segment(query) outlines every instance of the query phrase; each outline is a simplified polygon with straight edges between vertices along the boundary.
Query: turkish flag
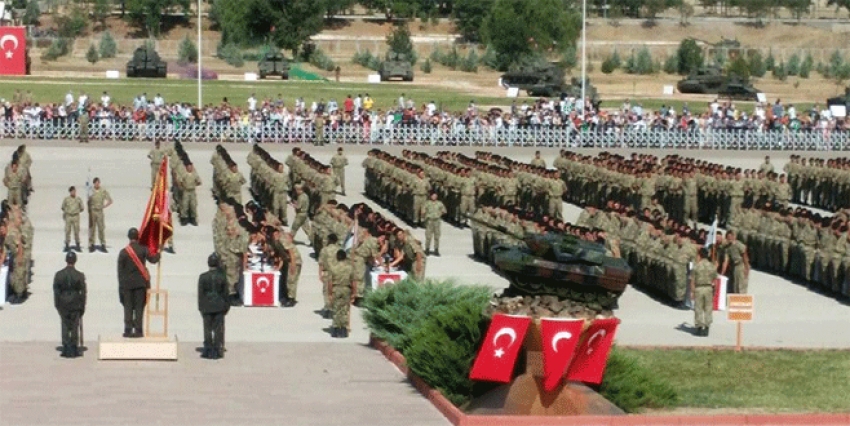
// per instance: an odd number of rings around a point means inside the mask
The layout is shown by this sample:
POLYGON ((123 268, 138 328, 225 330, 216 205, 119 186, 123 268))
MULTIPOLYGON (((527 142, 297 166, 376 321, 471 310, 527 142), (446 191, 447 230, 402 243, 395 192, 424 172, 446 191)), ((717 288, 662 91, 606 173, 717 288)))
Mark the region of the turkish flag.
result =
POLYGON ((251 282, 252 290, 252 305, 259 306, 270 306, 275 304, 274 291, 275 277, 273 273, 253 273, 251 282))
POLYGON ((171 219, 170 200, 168 188, 168 159, 164 158, 160 166, 145 212, 139 234, 139 243, 147 247, 151 256, 156 255, 161 247, 173 234, 173 228, 171 219))
POLYGON ((543 346, 544 376, 543 386, 546 391, 552 391, 557 388, 565 374, 566 370, 572 359, 580 339, 585 320, 544 318, 541 321, 541 334, 543 346))
POLYGON ((378 275, 377 279, 378 283, 378 287, 383 287, 384 285, 393 284, 397 283, 402 280, 401 274, 395 273, 383 273, 378 275))
POLYGON ((26 36, 24 27, 8 27, 0 26, 0 75, 26 75, 26 36))
POLYGON ((470 371, 470 379, 475 380, 509 383, 512 376, 514 365, 531 320, 530 317, 497 314, 493 317, 483 343, 470 371))
POLYGON ((567 380, 596 384, 600 384, 602 379, 616 330, 620 320, 615 318, 594 320, 585 334, 586 338, 579 346, 575 357, 567 372, 567 380))

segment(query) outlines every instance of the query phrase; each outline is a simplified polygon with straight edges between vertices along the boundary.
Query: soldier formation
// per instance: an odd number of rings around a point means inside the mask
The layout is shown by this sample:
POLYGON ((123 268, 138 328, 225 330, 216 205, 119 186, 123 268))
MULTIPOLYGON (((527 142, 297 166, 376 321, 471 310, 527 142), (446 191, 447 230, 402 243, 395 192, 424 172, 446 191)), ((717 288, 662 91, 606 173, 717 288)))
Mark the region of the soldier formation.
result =
POLYGON ((2 239, 2 249, 0 249, 0 261, 9 266, 9 283, 11 290, 7 294, 7 300, 13 304, 19 304, 25 302, 29 295, 28 287, 32 279, 32 255, 34 232, 34 228, 26 212, 26 206, 28 195, 32 191, 30 174, 31 158, 27 152, 25 146, 21 145, 13 154, 11 162, 6 166, 4 182, 8 189, 7 199, 3 202, 0 208, 0 239, 2 239))
POLYGON ((787 175, 792 192, 791 201, 798 204, 808 205, 826 210, 833 211, 850 208, 850 159, 844 157, 825 160, 821 158, 803 158, 799 155, 792 155, 789 162, 785 165, 784 170, 787 175))

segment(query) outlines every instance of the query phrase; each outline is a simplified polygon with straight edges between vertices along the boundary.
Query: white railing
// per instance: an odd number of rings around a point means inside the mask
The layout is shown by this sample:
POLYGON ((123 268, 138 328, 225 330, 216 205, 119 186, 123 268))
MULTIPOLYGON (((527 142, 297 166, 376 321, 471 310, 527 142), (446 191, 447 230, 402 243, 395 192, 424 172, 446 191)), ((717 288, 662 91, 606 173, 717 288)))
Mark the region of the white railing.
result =
MULTIPOLYGON (((370 126, 354 125, 326 126, 323 134, 325 141, 334 143, 474 146, 498 146, 588 148, 720 149, 727 150, 814 150, 837 151, 850 150, 850 131, 768 131, 715 129, 693 130, 641 130, 635 129, 579 132, 574 129, 540 126, 510 128, 420 125, 397 125, 390 126, 370 126)), ((158 139, 194 142, 248 142, 257 140, 270 143, 312 142, 315 138, 315 131, 311 125, 284 125, 280 122, 264 122, 234 125, 226 122, 189 123, 165 121, 142 123, 97 119, 90 122, 88 130, 90 140, 134 141, 158 139)), ((74 140, 79 138, 80 126, 75 121, 0 121, 0 139, 49 139, 74 140)))

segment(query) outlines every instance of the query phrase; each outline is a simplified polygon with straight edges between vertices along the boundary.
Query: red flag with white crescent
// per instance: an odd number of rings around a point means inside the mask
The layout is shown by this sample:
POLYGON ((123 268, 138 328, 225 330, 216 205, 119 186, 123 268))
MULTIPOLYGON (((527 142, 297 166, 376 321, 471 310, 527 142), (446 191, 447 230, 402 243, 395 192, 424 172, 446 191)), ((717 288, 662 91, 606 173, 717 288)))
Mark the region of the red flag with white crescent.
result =
POLYGON ((26 75, 26 35, 24 27, 0 26, 0 75, 26 75))
POLYGON ((160 246, 172 236, 173 230, 171 218, 170 205, 168 186, 168 161, 166 157, 162 162, 152 191, 146 208, 140 231, 139 243, 148 248, 150 254, 155 255, 158 253, 160 246))
POLYGON ((544 387, 545 391, 554 391, 561 382, 572 359, 580 339, 585 321, 581 319, 542 318, 541 323, 541 334, 543 347, 544 387))
POLYGON ((510 382, 517 357, 523 343, 531 318, 526 316, 520 316, 497 314, 493 317, 487 333, 470 372, 470 379, 475 380, 505 383, 510 382))
POLYGON ((616 330, 621 320, 614 318, 595 320, 585 333, 586 338, 578 347, 575 358, 567 371, 567 380, 596 384, 600 384, 603 377, 609 353, 612 346, 616 330))

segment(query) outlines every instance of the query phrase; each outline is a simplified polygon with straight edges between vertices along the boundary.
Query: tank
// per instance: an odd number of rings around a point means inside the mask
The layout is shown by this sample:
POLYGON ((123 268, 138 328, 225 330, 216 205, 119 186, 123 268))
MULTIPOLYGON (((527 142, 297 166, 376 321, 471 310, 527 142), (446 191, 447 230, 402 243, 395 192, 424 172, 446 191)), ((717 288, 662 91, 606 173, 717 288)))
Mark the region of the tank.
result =
POLYGON ((163 61, 155 50, 145 45, 136 48, 131 60, 127 63, 126 68, 127 77, 138 77, 161 78, 165 78, 167 74, 167 63, 163 61))
POLYGON ((288 80, 290 67, 289 62, 280 52, 268 52, 258 63, 258 75, 261 80, 269 76, 279 76, 284 80, 288 80))
POLYGON ((607 256, 604 248, 601 244, 585 241, 571 235, 561 235, 549 233, 544 235, 525 235, 519 244, 496 244, 491 249, 492 262, 497 272, 509 279, 510 285, 502 297, 549 295, 586 305, 597 310, 608 310, 615 309, 619 298, 625 290, 633 271, 624 259, 607 256))
POLYGON ((736 75, 726 75, 720 67, 712 66, 708 66, 699 68, 688 76, 677 83, 677 90, 681 93, 714 94, 732 98, 745 100, 756 99, 756 95, 759 91, 750 84, 748 80, 742 78, 736 75))
POLYGON ((506 72, 501 77, 502 84, 509 87, 514 87, 526 91, 529 96, 543 96, 550 97, 561 93, 566 89, 565 80, 565 73, 563 69, 555 64, 549 63, 544 64, 530 65, 520 65, 517 69, 506 72))
POLYGON ((845 105, 846 107, 850 107, 850 87, 846 87, 844 95, 840 95, 833 97, 827 98, 827 107, 830 107, 834 105, 845 105))
POLYGON ((381 81, 387 81, 393 78, 400 78, 404 81, 413 81, 414 75, 412 66, 406 55, 391 51, 388 54, 386 60, 381 63, 378 72, 379 72, 381 81))

